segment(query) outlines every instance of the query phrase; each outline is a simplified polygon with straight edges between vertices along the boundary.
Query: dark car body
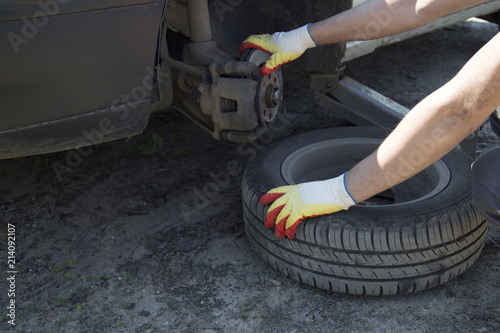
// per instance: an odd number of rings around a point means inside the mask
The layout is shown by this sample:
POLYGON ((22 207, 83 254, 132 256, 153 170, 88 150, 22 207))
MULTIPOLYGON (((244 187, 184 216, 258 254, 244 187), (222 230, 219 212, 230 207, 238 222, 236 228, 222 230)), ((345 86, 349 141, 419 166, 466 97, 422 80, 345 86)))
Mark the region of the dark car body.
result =
POLYGON ((63 150, 106 141, 140 132, 147 125, 158 60, 158 45, 165 0, 102 0, 16 1, 0 0, 0 119, 0 157, 7 158, 63 150))

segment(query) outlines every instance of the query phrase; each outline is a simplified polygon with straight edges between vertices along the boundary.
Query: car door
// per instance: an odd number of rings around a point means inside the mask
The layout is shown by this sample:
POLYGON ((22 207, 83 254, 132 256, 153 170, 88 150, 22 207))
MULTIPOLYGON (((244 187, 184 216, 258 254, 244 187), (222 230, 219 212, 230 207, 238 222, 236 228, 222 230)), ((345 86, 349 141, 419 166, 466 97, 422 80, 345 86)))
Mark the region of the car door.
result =
POLYGON ((0 159, 56 151, 98 143, 138 133, 147 125, 158 56, 159 34, 166 0, 21 0, 0 0, 0 159))

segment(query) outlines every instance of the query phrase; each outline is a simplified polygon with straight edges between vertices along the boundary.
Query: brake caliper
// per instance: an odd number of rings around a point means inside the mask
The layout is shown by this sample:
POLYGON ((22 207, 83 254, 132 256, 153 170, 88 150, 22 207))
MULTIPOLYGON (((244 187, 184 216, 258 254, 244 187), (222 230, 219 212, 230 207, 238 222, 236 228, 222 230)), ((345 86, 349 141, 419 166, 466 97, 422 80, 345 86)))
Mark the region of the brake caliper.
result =
POLYGON ((211 117, 214 124, 213 136, 218 139, 223 139, 235 142, 249 142, 254 140, 266 131, 267 124, 275 118, 281 107, 282 93, 282 83, 281 72, 277 71, 263 77, 258 66, 266 62, 270 55, 257 50, 247 50, 239 61, 230 61, 223 64, 212 64, 209 68, 212 80, 211 84, 200 85, 200 105, 203 113, 211 117))

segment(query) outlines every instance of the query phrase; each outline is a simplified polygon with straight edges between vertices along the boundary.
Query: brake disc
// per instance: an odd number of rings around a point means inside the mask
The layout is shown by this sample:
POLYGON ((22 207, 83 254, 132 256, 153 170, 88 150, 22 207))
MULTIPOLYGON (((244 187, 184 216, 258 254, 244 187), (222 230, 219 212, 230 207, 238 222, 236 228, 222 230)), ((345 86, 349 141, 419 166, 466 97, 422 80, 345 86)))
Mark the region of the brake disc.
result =
MULTIPOLYGON (((261 76, 257 79, 258 87, 256 97, 256 106, 259 116, 267 123, 271 122, 275 118, 281 107, 283 82, 281 69, 278 69, 268 75, 263 77, 261 76)), ((262 66, 270 58, 270 54, 264 52, 256 49, 246 49, 240 58, 240 61, 246 61, 258 66, 262 66)))

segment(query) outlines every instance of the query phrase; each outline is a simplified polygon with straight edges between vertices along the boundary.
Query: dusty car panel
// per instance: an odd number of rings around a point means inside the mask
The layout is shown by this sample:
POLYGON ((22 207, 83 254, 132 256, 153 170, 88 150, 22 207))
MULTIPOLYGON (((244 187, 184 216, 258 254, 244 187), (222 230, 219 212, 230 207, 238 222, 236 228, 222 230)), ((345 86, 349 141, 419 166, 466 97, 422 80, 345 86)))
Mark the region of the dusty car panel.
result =
POLYGON ((0 50, 0 157, 5 158, 61 150, 85 145, 83 131, 91 132, 98 128, 105 137, 99 142, 140 132, 147 125, 155 69, 157 62, 158 39, 165 1, 117 1, 89 2, 78 7, 70 2, 69 14, 64 14, 62 3, 52 9, 48 7, 1 2, 4 10, 0 16, 0 29, 3 33, 0 50), (114 8, 101 9, 110 6, 114 8), (142 4, 129 6, 134 3, 142 4))

